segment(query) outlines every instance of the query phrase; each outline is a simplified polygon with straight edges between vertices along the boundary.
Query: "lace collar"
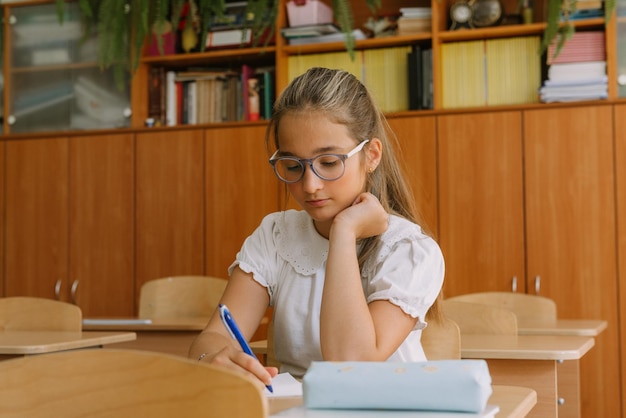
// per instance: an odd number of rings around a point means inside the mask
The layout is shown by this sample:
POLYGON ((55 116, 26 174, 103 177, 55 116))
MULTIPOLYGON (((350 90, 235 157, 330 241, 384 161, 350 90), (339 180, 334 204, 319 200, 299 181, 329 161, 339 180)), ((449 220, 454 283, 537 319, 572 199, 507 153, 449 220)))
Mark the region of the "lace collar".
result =
POLYGON ((276 222, 276 226, 274 232, 274 238, 279 256, 288 262, 294 269, 297 273, 308 276, 313 275, 323 267, 328 257, 328 250, 329 244, 327 239, 323 237, 316 231, 312 218, 304 211, 289 210, 281 213, 276 222))

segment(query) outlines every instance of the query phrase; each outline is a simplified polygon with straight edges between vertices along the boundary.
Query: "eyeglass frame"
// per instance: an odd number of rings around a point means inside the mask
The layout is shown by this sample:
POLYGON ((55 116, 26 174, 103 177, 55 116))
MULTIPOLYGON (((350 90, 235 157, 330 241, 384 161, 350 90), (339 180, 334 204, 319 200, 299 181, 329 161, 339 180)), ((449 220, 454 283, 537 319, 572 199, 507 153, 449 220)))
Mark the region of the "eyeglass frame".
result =
POLYGON ((306 165, 308 165, 312 172, 320 179, 326 181, 334 181, 340 179, 345 173, 345 162, 347 159, 361 151, 365 145, 369 142, 369 138, 358 143, 357 146, 347 153, 345 154, 327 153, 321 154, 309 159, 303 159, 293 156, 285 156, 277 157, 277 155, 280 151, 278 148, 269 159, 269 163, 271 164, 278 179, 288 184, 298 183, 303 178, 306 171, 306 165), (313 163, 317 159, 321 157, 326 157, 329 156, 334 156, 339 158, 343 165, 343 171, 338 177, 331 179, 322 177, 316 170, 313 163), (289 160, 297 162, 303 167, 300 175, 297 180, 289 181, 280 176, 276 167, 276 163, 281 160, 289 160))

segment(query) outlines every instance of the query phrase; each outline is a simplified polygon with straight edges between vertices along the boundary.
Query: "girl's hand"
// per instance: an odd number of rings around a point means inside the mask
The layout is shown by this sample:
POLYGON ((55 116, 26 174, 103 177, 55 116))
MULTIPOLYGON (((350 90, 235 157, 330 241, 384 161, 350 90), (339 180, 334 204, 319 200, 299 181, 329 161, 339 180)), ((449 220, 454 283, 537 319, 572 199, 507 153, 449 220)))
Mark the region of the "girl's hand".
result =
POLYGON ((384 209, 377 198, 371 193, 364 192, 359 195, 352 204, 337 215, 333 222, 333 229, 337 227, 345 228, 350 228, 353 232, 356 239, 362 239, 381 234, 386 231, 389 225, 389 215, 384 209))
POLYGON ((210 358, 207 356, 201 361, 215 365, 246 373, 258 379, 264 385, 270 385, 272 378, 278 374, 278 369, 275 367, 265 367, 255 358, 234 347, 226 347, 210 358))

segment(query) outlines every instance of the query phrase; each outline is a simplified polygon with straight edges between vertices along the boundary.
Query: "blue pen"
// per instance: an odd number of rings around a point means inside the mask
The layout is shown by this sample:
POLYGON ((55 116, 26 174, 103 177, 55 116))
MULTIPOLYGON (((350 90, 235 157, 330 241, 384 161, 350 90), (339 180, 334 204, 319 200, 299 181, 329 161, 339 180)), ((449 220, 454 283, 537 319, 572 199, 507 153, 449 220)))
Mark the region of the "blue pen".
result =
MULTIPOLYGON (((243 351, 247 354, 255 358, 257 358, 243 336, 233 317, 231 315, 228 309, 225 304, 220 304, 219 307, 220 317, 223 323, 227 330, 230 334, 240 345, 243 351)), ((273 393, 273 389, 271 385, 266 385, 266 387, 269 391, 273 393)))

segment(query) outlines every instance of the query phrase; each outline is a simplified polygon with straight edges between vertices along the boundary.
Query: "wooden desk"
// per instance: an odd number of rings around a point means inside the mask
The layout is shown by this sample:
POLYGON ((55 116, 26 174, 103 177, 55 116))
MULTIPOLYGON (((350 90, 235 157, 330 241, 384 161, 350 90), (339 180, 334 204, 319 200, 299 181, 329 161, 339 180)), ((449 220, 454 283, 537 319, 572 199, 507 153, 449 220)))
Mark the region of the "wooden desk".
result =
POLYGON ((48 353, 75 349, 99 347, 108 344, 125 342, 134 340, 137 336, 132 332, 75 332, 53 331, 0 331, 0 360, 28 355, 48 353))
MULTIPOLYGON (((492 394, 488 402, 489 404, 498 405, 500 410, 496 418, 520 418, 524 417, 530 412, 537 402, 537 395, 535 391, 530 388, 510 386, 494 385, 492 394)), ((279 412, 294 407, 302 405, 302 397, 289 397, 287 398, 269 398, 269 402, 270 416, 274 416, 279 412)), ((359 415, 353 414, 351 416, 357 417, 359 415)))
POLYGON ((587 320, 565 319, 557 319, 556 321, 547 323, 543 321, 526 321, 518 323, 518 335, 540 335, 563 336, 573 336, 596 337, 607 328, 607 321, 601 320, 587 320))
MULTIPOLYGON (((535 322, 526 320, 518 323, 518 335, 525 335, 579 336, 596 337, 607 328, 607 321, 599 320, 558 319, 552 322, 540 321, 535 322)), ((579 401, 581 389, 581 383, 579 365, 579 361, 562 361, 557 364, 557 393, 559 408, 559 416, 565 418, 581 418, 581 406, 579 401)))
POLYGON ((167 353, 187 357, 190 345, 208 322, 208 318, 183 318, 153 319, 150 324, 132 324, 126 323, 124 318, 119 318, 119 320, 112 320, 107 324, 103 323, 97 324, 83 324, 83 330, 100 331, 130 331, 136 333, 137 337, 135 340, 116 345, 116 347, 130 349, 136 349, 167 353))
MULTIPOLYGON (((588 337, 566 336, 510 336, 488 335, 463 335, 461 339, 461 357, 471 359, 485 359, 488 363, 493 384, 498 385, 511 385, 529 387, 537 391, 537 405, 530 414, 531 417, 557 417, 559 413, 557 401, 557 365, 560 361, 568 360, 577 365, 579 360, 594 346, 594 339, 588 337)), ((580 379, 577 373, 569 378, 576 384, 580 379)), ((571 399, 571 403, 580 404, 580 398, 571 399)))

